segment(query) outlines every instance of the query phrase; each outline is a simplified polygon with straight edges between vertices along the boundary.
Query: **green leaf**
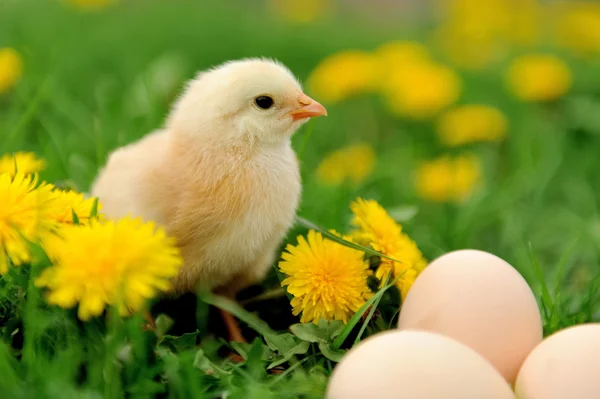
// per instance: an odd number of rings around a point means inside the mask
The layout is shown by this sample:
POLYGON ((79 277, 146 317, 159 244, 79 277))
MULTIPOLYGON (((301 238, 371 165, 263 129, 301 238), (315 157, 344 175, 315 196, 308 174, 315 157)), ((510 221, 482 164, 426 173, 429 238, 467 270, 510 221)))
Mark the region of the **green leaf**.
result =
POLYGON ((173 326, 174 322, 170 317, 164 314, 160 314, 156 317, 155 321, 156 327, 155 333, 159 338, 165 335, 169 329, 173 326))
POLYGON ((79 218, 73 209, 72 210, 72 216, 73 224, 78 225, 80 224, 80 222, 79 218))
POLYGON ((253 379, 258 380, 262 377, 266 376, 262 357, 263 351, 263 344, 261 339, 257 337, 253 342, 247 354, 246 365, 249 372, 253 379))
POLYGON ((276 347, 272 341, 272 337, 264 337, 271 349, 278 351, 275 360, 267 368, 270 369, 291 360, 296 355, 301 355, 306 354, 310 346, 309 342, 300 340, 300 339, 288 333, 284 333, 279 336, 277 342, 281 349, 275 349, 276 347))
POLYGON ((324 356, 328 359, 335 362, 339 362, 343 357, 346 353, 346 351, 341 350, 332 348, 327 344, 322 342, 318 344, 319 348, 319 349, 324 356))
POLYGON ((235 302, 227 298, 210 293, 205 292, 198 294, 198 299, 204 302, 217 307, 230 313, 240 320, 244 322, 265 337, 269 336, 277 342, 277 333, 270 328, 267 323, 244 309, 235 302))
POLYGON ((164 335, 158 341, 157 345, 165 347, 175 352, 181 352, 196 347, 196 343, 199 332, 197 329, 195 333, 186 333, 180 336, 164 335))
MULTIPOLYGON (((248 353, 253 345, 245 342, 231 342, 227 344, 230 345, 244 360, 248 360, 248 353)), ((262 352, 261 359, 265 361, 270 361, 274 358, 274 354, 267 345, 262 345, 262 352)))
MULTIPOLYGON (((198 294, 198 299, 229 312, 237 318, 247 324, 262 335, 270 349, 274 351, 278 357, 278 361, 285 359, 278 364, 280 364, 289 360, 296 354, 304 354, 308 349, 309 345, 300 343, 302 342, 290 333, 279 334, 274 331, 263 321, 254 315, 248 312, 232 300, 210 293, 205 292, 198 294)), ((276 367, 272 363, 269 368, 276 367)))
POLYGON ((89 217, 91 218, 95 218, 98 214, 99 201, 98 197, 94 197, 94 201, 93 204, 89 217))
POLYGON ((290 329, 293 334, 304 341, 315 343, 320 342, 330 342, 344 330, 344 325, 340 320, 328 321, 323 319, 320 320, 318 325, 313 323, 304 324, 300 323, 290 326, 290 329))
POLYGON ((195 367, 209 374, 214 374, 222 376, 226 376, 231 374, 231 371, 223 369, 212 362, 204 353, 202 349, 201 349, 196 352, 193 364, 195 367))

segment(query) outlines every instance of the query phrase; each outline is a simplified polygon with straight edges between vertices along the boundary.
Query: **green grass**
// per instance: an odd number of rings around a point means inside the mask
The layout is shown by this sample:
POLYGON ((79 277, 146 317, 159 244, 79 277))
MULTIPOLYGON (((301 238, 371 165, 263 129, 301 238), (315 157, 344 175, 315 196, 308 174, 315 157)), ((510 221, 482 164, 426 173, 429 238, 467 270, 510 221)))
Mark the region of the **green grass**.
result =
MULTIPOLYGON (((597 115, 600 108, 600 67, 569 58, 576 81, 571 94, 552 105, 521 105, 505 92, 501 79, 502 64, 481 73, 464 73, 465 90, 460 102, 482 102, 497 106, 507 114, 510 122, 509 138, 504 143, 470 146, 484 161, 485 186, 462 205, 436 205, 418 199, 413 186, 412 171, 419 161, 443 153, 429 123, 407 123, 390 116, 378 98, 356 98, 328 108, 330 116, 314 121, 293 139, 301 158, 304 192, 298 215, 325 228, 348 229, 350 215, 348 204, 358 196, 376 199, 388 209, 415 207, 418 213, 403 222, 403 228, 413 237, 429 260, 458 248, 475 248, 494 253, 514 265, 527 280, 539 299, 546 334, 573 324, 600 320, 600 219, 598 213, 600 193, 600 129, 597 115), (315 178, 315 167, 327 152, 357 141, 371 142, 378 154, 376 171, 360 186, 324 187, 315 178)), ((0 4, 0 47, 12 46, 24 54, 25 76, 12 92, 0 96, 0 153, 31 149, 49 162, 41 178, 86 190, 112 149, 130 142, 161 126, 171 102, 186 80, 202 69, 226 60, 249 56, 269 56, 282 60, 303 80, 322 57, 345 48, 371 49, 386 40, 409 37, 403 24, 375 24, 348 11, 333 21, 298 27, 274 20, 260 7, 237 2, 225 8, 188 1, 157 2, 134 1, 96 13, 83 13, 66 9, 56 2, 10 1, 0 4)), ((194 397, 262 398, 321 398, 336 358, 355 341, 393 325, 398 309, 398 293, 393 288, 375 297, 380 305, 368 324, 355 317, 356 328, 349 329, 335 323, 299 327, 274 269, 262 286, 252 288, 241 296, 245 309, 209 295, 182 299, 184 311, 172 312, 176 305, 163 305, 175 320, 174 328, 165 333, 166 318, 161 318, 158 334, 140 329, 141 317, 125 320, 115 317, 84 323, 77 322, 73 312, 44 307, 38 290, 29 291, 25 302, 23 289, 9 288, 31 284, 25 267, 7 274, 1 282, 0 323, 0 390, 5 398, 194 397), (213 305, 232 310, 243 322, 246 336, 255 340, 245 346, 225 343, 213 305), (223 357, 234 350, 246 360, 238 365, 223 357)), ((289 235, 290 242, 307 230, 300 224, 289 235)))

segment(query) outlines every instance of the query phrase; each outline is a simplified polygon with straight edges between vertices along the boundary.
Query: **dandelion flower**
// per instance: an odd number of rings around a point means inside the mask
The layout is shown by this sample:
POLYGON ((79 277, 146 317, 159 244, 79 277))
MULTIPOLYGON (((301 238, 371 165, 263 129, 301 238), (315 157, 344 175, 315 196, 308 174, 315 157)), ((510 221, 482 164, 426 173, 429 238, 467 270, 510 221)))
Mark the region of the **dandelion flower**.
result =
POLYGON ((37 159, 34 153, 28 152, 17 152, 13 154, 5 154, 0 160, 0 174, 9 174, 12 178, 18 172, 26 175, 36 173, 46 168, 46 164, 45 161, 41 159, 37 159))
POLYGON ((440 116, 437 125, 437 132, 443 144, 449 147, 455 147, 475 142, 486 141, 498 141, 502 139, 506 136, 507 124, 507 119, 499 110, 493 107, 484 105, 463 105, 447 111, 440 116))
POLYGON ((538 0, 523 0, 516 2, 512 0, 490 0, 486 1, 470 0, 444 0, 437 3, 443 8, 438 15, 443 15, 443 19, 434 33, 434 39, 439 47, 451 61, 461 67, 469 69, 482 69, 507 54, 508 49, 514 45, 523 46, 530 46, 536 43, 540 36, 541 7, 538 0))
MULTIPOLYGON (((75 191, 68 191, 56 189, 52 193, 52 197, 53 199, 50 211, 50 219, 55 222, 62 224, 69 224, 73 223, 73 214, 75 214, 80 224, 87 224, 89 221, 97 198, 90 198, 86 199, 84 195, 75 191)), ((97 211, 101 210, 101 204, 98 203, 97 211)))
POLYGON ((555 100, 562 96, 570 89, 572 82, 571 73, 567 65, 558 58, 550 55, 534 54, 519 57, 514 60, 508 69, 506 77, 509 90, 518 98, 524 101, 538 102, 555 100))
POLYGON ((412 64, 402 66, 393 72, 384 93, 391 111, 400 116, 418 120, 423 120, 433 117, 445 108, 453 104, 458 100, 461 89, 460 79, 454 71, 448 67, 431 62, 416 62, 412 64))
POLYGON ((65 225, 59 230, 60 235, 48 240, 45 246, 46 251, 54 265, 43 271, 41 275, 36 281, 36 286, 48 288, 47 299, 50 304, 65 308, 72 308, 79 302, 78 317, 82 320, 87 320, 102 313, 107 305, 116 305, 123 316, 143 308, 146 300, 153 297, 160 291, 168 291, 171 287, 170 279, 176 275, 183 262, 173 239, 167 237, 163 229, 156 227, 154 223, 144 223, 139 219, 124 218, 120 220, 101 223, 92 220, 88 225, 65 225))
POLYGON ((322 319, 347 321, 364 303, 370 291, 367 285, 367 278, 369 274, 369 269, 362 252, 342 245, 322 237, 320 233, 310 230, 306 240, 303 236, 298 237, 298 246, 288 245, 279 264, 280 271, 288 276, 280 285, 286 286, 289 293, 294 296, 291 302, 294 316, 302 313, 301 322, 306 323, 312 322, 317 323, 322 319))
POLYGON ((367 52, 356 50, 350 50, 334 54, 323 60, 313 71, 308 80, 308 84, 312 92, 325 103, 336 103, 356 95, 372 92, 376 89, 377 85, 378 62, 375 56, 367 52))
POLYGON ((322 17, 332 10, 332 0, 308 0, 300 1, 278 0, 270 0, 270 7, 275 14, 282 17, 286 20, 301 24, 312 22, 322 17))
POLYGON ((428 62, 432 60, 426 47, 421 43, 409 41, 393 41, 382 44, 374 51, 380 65, 380 84, 383 89, 388 85, 390 77, 394 71, 405 65, 409 65, 419 62, 428 62))
POLYGON ((356 144, 335 151, 329 154, 319 165, 317 169, 317 175, 320 181, 329 185, 338 185, 349 179, 353 184, 358 184, 371 174, 375 166, 376 156, 372 146, 365 144, 356 144))
POLYGON ((438 202, 462 202, 470 196, 481 177, 481 166, 479 161, 475 156, 469 155, 464 155, 453 158, 448 156, 443 156, 433 160, 426 162, 419 167, 416 172, 416 185, 419 196, 427 200, 438 202))
POLYGON ((395 261, 386 258, 382 258, 375 275, 383 285, 387 275, 391 273, 391 279, 398 278, 396 284, 404 299, 415 279, 426 266, 427 262, 415 242, 408 236, 402 232, 401 226, 394 221, 383 207, 374 200, 364 200, 359 198, 349 206, 354 215, 353 223, 358 229, 351 235, 361 244, 370 246, 374 250, 395 260, 395 261))
POLYGON ((0 48, 0 94, 6 91, 15 85, 21 77, 22 73, 22 60, 20 54, 15 50, 11 48, 0 48))
POLYGON ((600 4, 587 1, 574 1, 556 4, 555 13, 557 20, 555 24, 556 28, 556 37, 558 44, 567 49, 580 56, 592 56, 600 53, 600 20, 600 4))
POLYGON ((40 235, 50 227, 45 224, 49 202, 51 186, 44 184, 37 188, 37 179, 32 176, 27 176, 21 173, 17 173, 14 178, 5 173, 0 175, 0 274, 5 274, 8 270, 9 263, 18 266, 31 260, 30 242, 37 242, 40 235))

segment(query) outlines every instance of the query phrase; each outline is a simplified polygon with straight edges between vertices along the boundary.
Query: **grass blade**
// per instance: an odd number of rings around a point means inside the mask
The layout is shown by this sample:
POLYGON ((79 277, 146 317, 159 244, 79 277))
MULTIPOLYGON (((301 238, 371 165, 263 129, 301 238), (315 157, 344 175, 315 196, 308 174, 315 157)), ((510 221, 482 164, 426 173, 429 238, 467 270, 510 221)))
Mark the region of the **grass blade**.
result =
MULTIPOLYGON (((380 302, 382 298, 382 295, 378 297, 378 298, 373 304, 359 331, 354 343, 355 345, 359 343, 363 334, 367 327, 374 314, 374 313, 380 302)), ((391 271, 386 277, 383 286, 387 285, 391 276, 391 271)))
POLYGON ((355 326, 357 325, 361 318, 370 306, 374 304, 388 289, 394 286, 398 278, 395 278, 393 282, 383 287, 368 300, 351 318, 346 325, 342 331, 336 338, 332 344, 331 349, 338 350, 345 341, 355 326))
POLYGON ((340 244, 354 249, 359 250, 369 255, 374 256, 378 256, 392 261, 401 263, 400 260, 395 259, 364 246, 345 240, 342 238, 335 235, 311 222, 301 217, 297 217, 296 220, 299 224, 306 228, 318 231, 329 239, 336 242, 340 244))
POLYGON ((208 304, 226 311, 230 313, 240 320, 244 322, 256 331, 265 336, 277 336, 277 333, 268 326, 268 324, 244 309, 235 302, 227 298, 209 293, 202 293, 198 295, 201 300, 208 304))
POLYGON ((541 289, 541 295, 543 308, 547 321, 550 316, 553 306, 553 301, 542 271, 536 257, 531 243, 529 243, 529 250, 532 263, 535 272, 539 281, 541 289))

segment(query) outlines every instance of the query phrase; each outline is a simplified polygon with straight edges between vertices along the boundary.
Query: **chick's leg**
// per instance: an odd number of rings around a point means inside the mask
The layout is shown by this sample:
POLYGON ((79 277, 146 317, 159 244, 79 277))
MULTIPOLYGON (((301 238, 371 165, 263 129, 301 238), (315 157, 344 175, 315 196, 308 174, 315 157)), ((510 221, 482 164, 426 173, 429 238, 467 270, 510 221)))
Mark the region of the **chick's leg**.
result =
POLYGON ((244 343, 248 342, 244 338, 238 323, 234 316, 230 313, 224 310, 220 309, 220 312, 227 330, 230 342, 240 342, 244 343))
MULTIPOLYGON (((249 267, 245 269, 240 273, 236 274, 226 285, 216 290, 215 292, 231 299, 235 301, 236 295, 237 293, 262 279, 268 269, 264 264, 270 264, 275 255, 268 253, 263 257, 259 263, 260 267, 249 267)), ((246 342, 242 334, 238 323, 234 316, 228 312, 221 309, 220 311, 224 322, 227 329, 230 341, 239 342, 246 342)))

